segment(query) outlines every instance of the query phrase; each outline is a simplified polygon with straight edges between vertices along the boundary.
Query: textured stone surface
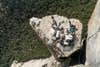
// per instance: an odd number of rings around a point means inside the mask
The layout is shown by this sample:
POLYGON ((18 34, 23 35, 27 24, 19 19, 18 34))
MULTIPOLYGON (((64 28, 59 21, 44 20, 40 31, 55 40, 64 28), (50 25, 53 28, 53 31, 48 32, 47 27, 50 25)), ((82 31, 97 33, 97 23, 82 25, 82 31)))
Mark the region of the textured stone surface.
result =
MULTIPOLYGON (((13 61, 13 64, 12 62, 11 67, 69 67, 66 63, 64 64, 60 62, 58 62, 52 55, 50 58, 40 59, 34 59, 26 62, 22 62, 18 63, 17 61, 13 61)), ((82 65, 78 65, 70 66, 71 67, 84 67, 84 65, 80 64, 82 65)))
POLYGON ((85 67, 85 66, 81 64, 79 65, 69 66, 72 67, 85 67))
POLYGON ((18 63, 17 61, 13 61, 12 65, 10 66, 13 67, 61 67, 61 66, 60 62, 56 61, 54 57, 52 55, 52 57, 44 59, 34 59, 26 62, 22 62, 18 63))
MULTIPOLYGON (((70 60, 71 59, 66 57, 68 57, 77 50, 81 48, 82 46, 81 41, 82 25, 79 20, 75 19, 69 19, 65 17, 56 15, 49 15, 51 16, 46 16, 42 18, 38 18, 32 17, 30 20, 30 24, 32 27, 42 40, 43 40, 50 51, 52 55, 50 58, 42 59, 35 59, 25 62, 16 63, 18 62, 16 61, 14 61, 11 66, 12 67, 69 67, 70 60)), ((74 66, 70 66, 73 67, 80 67, 83 65, 76 65, 74 66)))
POLYGON ((91 67, 100 67, 100 0, 98 0, 97 4, 91 18, 88 25, 88 36, 87 41, 86 54, 86 66, 91 67))
POLYGON ((82 25, 79 20, 75 19, 69 19, 65 17, 56 15, 49 15, 51 16, 46 16, 42 18, 39 19, 39 18, 32 17, 30 20, 30 24, 32 27, 37 33, 40 37, 46 44, 52 55, 56 58, 63 57, 67 57, 69 56, 74 52, 79 49, 80 49, 81 45, 82 47, 81 41, 82 25))

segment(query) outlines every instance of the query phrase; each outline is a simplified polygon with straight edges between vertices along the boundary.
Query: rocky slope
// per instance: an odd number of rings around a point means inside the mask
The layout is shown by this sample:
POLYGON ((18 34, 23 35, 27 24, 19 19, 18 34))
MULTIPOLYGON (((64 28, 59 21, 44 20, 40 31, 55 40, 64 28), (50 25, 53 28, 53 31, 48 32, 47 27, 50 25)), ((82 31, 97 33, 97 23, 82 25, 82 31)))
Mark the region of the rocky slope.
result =
POLYGON ((88 65, 88 67, 100 67, 100 0, 98 0, 97 4, 91 18, 88 25, 88 33, 87 44, 87 48, 86 53, 87 51, 86 55, 87 59, 86 60, 86 65, 88 65))
MULTIPOLYGON (((76 51, 82 47, 81 41, 82 25, 79 20, 73 18, 69 19, 65 17, 57 15, 49 15, 51 16, 46 16, 42 18, 38 18, 32 17, 30 20, 30 24, 37 34, 42 40, 45 44, 51 53, 52 57, 51 57, 47 59, 43 59, 39 60, 39 59, 36 60, 34 59, 30 61, 23 63, 22 62, 20 63, 12 62, 14 63, 10 66, 13 67, 28 67, 26 66, 33 67, 66 67, 71 65, 69 65, 70 61, 70 58, 71 60, 70 55, 72 54, 76 51)), ((77 67, 82 66, 80 65, 76 66, 74 67, 77 67)), ((73 67, 72 65, 71 67, 73 67)))
POLYGON ((63 57, 67 57, 71 55, 71 54, 77 50, 82 46, 81 41, 82 25, 79 20, 75 19, 68 19, 65 17, 57 15, 50 15, 52 16, 47 16, 39 19, 39 18, 32 17, 30 20, 30 24, 32 27, 43 41, 44 41, 46 45, 50 51, 52 55, 54 55, 55 58, 63 57))

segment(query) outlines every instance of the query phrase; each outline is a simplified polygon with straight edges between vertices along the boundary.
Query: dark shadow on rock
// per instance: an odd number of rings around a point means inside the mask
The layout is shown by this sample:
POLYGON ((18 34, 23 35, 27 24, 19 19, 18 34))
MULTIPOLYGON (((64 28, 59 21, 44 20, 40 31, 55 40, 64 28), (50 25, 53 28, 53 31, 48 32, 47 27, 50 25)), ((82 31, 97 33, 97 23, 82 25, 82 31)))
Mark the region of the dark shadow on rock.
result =
POLYGON ((73 53, 70 57, 71 59, 71 61, 69 65, 71 66, 81 64, 85 64, 86 56, 86 38, 83 42, 83 44, 82 48, 73 53))

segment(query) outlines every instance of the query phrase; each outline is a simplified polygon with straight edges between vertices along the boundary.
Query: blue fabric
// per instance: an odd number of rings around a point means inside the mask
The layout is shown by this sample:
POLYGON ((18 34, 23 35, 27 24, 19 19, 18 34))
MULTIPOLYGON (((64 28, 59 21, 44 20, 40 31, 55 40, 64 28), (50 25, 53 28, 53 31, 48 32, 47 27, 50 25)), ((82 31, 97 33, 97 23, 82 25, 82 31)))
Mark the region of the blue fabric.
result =
POLYGON ((71 27, 70 30, 70 32, 73 32, 71 33, 75 32, 75 28, 73 27, 71 27))

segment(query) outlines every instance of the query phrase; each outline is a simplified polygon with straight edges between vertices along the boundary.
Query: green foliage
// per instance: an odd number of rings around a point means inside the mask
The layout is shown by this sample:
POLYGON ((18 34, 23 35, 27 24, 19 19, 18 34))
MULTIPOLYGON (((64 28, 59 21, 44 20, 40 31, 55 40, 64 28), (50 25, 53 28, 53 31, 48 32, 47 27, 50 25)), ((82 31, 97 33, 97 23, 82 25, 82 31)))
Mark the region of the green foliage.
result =
POLYGON ((13 60, 24 61, 29 60, 33 58, 40 58, 40 57, 44 58, 50 56, 50 54, 47 49, 39 38, 36 34, 32 29, 29 24, 29 18, 33 17, 31 16, 39 17, 43 17, 43 16, 56 14, 65 16, 69 18, 76 18, 80 20, 83 24, 83 35, 86 34, 87 28, 87 23, 91 15, 95 5, 96 1, 97 0, 83 0, 85 1, 79 0, 0 0, 0 67, 7 67, 11 64, 13 60))

